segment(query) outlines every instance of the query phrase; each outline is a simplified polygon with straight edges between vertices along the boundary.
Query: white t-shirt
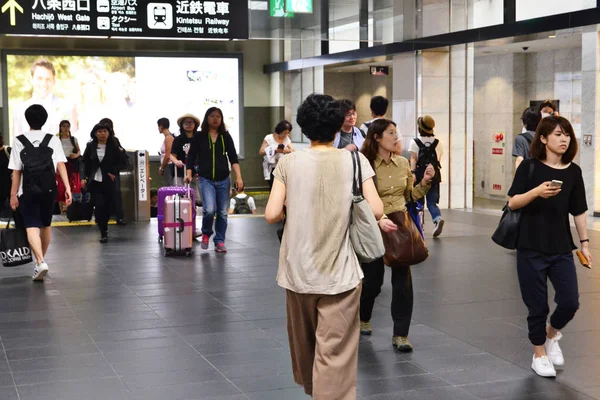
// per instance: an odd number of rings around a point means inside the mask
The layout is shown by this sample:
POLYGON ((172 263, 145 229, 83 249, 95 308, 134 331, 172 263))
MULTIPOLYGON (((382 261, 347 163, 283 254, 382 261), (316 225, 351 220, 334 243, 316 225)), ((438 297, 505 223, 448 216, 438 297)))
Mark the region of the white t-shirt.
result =
MULTIPOLYGON (((14 171, 23 171, 23 164, 20 157, 20 153, 24 149, 24 145, 15 137, 13 144, 11 155, 8 168, 14 171)), ((56 136, 52 135, 52 138, 47 146, 53 149, 53 161, 55 170, 57 170, 57 166, 60 161, 64 163, 67 161, 60 141, 56 136)), ((32 131, 24 133, 24 134, 33 145, 34 147, 38 147, 45 137, 46 133, 41 131, 32 131)), ((23 191, 23 179, 21 179, 18 196, 22 195, 23 191)))
MULTIPOLYGON (((273 135, 274 134, 267 134, 269 135, 265 136, 264 141, 266 141, 268 146, 278 146, 279 144, 275 139, 273 135)), ((288 134, 284 140, 284 146, 287 146, 293 142, 291 140, 288 134)))
MULTIPOLYGON (((234 198, 243 199, 248 197, 248 195, 244 194, 239 194, 230 200, 230 209, 234 209, 236 204, 234 198)), ((253 197, 249 197, 247 201, 251 211, 256 211, 256 206, 253 197)))
MULTIPOLYGON (((76 152, 76 149, 74 148, 70 138, 64 139, 65 138, 60 138, 61 144, 66 158, 67 158, 72 154, 76 152)), ((77 138, 73 137, 75 144, 78 144, 77 138)))
MULTIPOLYGON (((438 138, 438 143, 436 147, 436 153, 439 161, 444 154, 444 148, 442 143, 438 138)), ((409 152, 412 153, 419 154, 419 148, 417 143, 416 143, 415 139, 412 139, 409 148, 409 152)), ((434 136, 430 137, 419 137, 422 143, 426 144, 429 143, 433 143, 433 141, 437 138, 434 136)))
MULTIPOLYGON (((97 147, 97 153, 99 161, 102 162, 106 152, 106 144, 98 144, 97 147)), ((94 177, 94 181, 101 182, 103 181, 102 172, 101 168, 98 168, 94 177)))

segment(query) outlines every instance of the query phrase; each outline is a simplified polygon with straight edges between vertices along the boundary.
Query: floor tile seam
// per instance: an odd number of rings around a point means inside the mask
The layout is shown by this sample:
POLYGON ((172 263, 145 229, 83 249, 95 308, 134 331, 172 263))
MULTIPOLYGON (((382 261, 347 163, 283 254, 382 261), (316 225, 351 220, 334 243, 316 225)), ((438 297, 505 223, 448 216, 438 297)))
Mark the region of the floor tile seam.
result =
MULTIPOLYGON (((463 343, 476 348, 482 351, 507 362, 508 363, 530 373, 532 373, 529 368, 524 367, 511 361, 495 352, 482 349, 471 342, 460 339, 446 332, 443 332, 447 335, 456 339, 463 343)), ((572 390, 579 392, 577 388, 568 381, 562 381, 556 383, 558 384, 572 390)), ((477 382, 480 383, 484 383, 484 382, 477 382)), ((432 327, 430 328, 437 329, 432 327)), ((439 329, 438 330, 443 331, 439 329)), ((485 382, 486 383, 490 382, 485 382)))
POLYGON ((23 388, 36 386, 43 385, 53 384, 70 383, 84 382, 94 380, 112 379, 120 377, 117 375, 111 375, 109 376, 93 376, 77 378, 67 379, 60 379, 48 381, 43 381, 32 383, 21 384, 17 385, 17 388, 23 388))
MULTIPOLYGON (((224 303, 219 299, 201 287, 196 282, 190 281, 189 281, 195 288, 199 289, 201 293, 205 293, 209 296, 219 304, 239 317, 244 321, 249 322, 243 315, 236 311, 232 308, 224 303)), ((171 269, 174 273, 178 274, 176 270, 172 270, 172 267, 171 267, 167 265, 167 268, 171 269)), ((257 330, 258 329, 264 332, 261 328, 257 326, 257 330)), ((144 303, 150 307, 146 302, 140 298, 144 303)))
POLYGON ((241 394, 247 398, 249 397, 236 385, 215 365, 202 354, 190 343, 186 339, 186 338, 177 332, 178 337, 182 340, 197 354, 209 365, 214 369, 230 384, 237 390, 239 391, 239 394, 241 394))
POLYGON ((3 341, 2 341, 0 337, 0 344, 2 347, 3 352, 4 350, 4 358, 7 364, 13 385, 13 387, 15 390, 17 394, 17 399, 19 400, 21 399, 18 388, 16 384, 16 380, 15 380, 13 371, 7 356, 3 341))
POLYGON ((95 340, 89 332, 88 331, 88 335, 102 356, 103 359, 111 369, 117 378, 121 383, 121 384, 130 395, 133 395, 131 391, 130 391, 128 387, 117 372, 113 365, 109 362, 105 355, 100 348, 95 340))
MULTIPOLYGON (((71 312, 75 314, 77 319, 81 325, 84 331, 88 336, 97 350, 101 355, 103 359, 111 369, 116 377, 120 381, 123 388, 130 394, 131 394, 128 388, 123 381, 119 376, 116 371, 112 365, 108 360, 89 331, 84 325, 80 318, 76 314, 70 302, 67 299, 67 304, 71 312)), ((102 263, 103 267, 107 269, 104 263, 102 263)), ((92 353, 95 354, 97 353, 92 353)))
MULTIPOLYGON (((456 385, 455 387, 460 388, 466 388, 464 387, 479 385, 485 383, 485 384, 496 383, 506 383, 514 381, 521 381, 529 378, 516 378, 514 379, 504 379, 482 382, 471 383, 465 384, 456 385)), ((557 390, 555 389, 548 389, 544 390, 542 389, 527 393, 524 393, 524 395, 533 395, 557 390)), ((555 380, 551 381, 558 385, 564 386, 567 389, 576 391, 576 392, 587 396, 586 394, 581 392, 562 383, 555 380)), ((492 400, 503 400, 507 397, 502 396, 490 398, 480 398, 472 394, 471 395, 479 399, 492 400)), ((538 379, 546 379, 541 377, 538 379)), ((470 392, 464 390, 468 393, 470 392)))
MULTIPOLYGON (((143 386, 145 385, 136 386, 132 389, 125 383, 129 391, 131 391, 133 396, 133 391, 137 391, 147 389, 163 389, 173 387, 179 387, 187 385, 210 384, 218 383, 223 381, 217 379, 212 379, 210 380, 193 382, 177 383, 166 384, 162 385, 160 384, 153 386, 143 386)), ((129 377, 132 377, 144 375, 143 373, 139 375, 129 375, 129 377)), ((180 372, 178 371, 168 371, 171 372, 180 372)), ((123 377, 127 377, 127 375, 123 375, 123 377)), ((244 392, 240 392, 241 395, 244 392)), ((219 393, 217 396, 221 396, 219 393)), ((154 374, 153 372, 149 374, 154 374)), ((156 374, 160 374, 160 372, 156 374)), ((135 395, 136 396, 140 395, 135 395)))
MULTIPOLYGON (((103 263, 105 269, 109 271, 112 276, 134 294, 135 298, 136 298, 142 302, 148 309, 148 311, 150 311, 159 319, 164 322, 164 321, 158 314, 157 315, 155 310, 150 307, 148 303, 147 303, 136 293, 126 284, 109 268, 103 263)), ((170 269, 169 265, 166 267, 170 269)))
MULTIPOLYGON (((59 357, 66 357, 74 355, 78 355, 87 356, 96 354, 100 354, 100 351, 96 352, 92 353, 88 352, 75 354, 69 354, 61 356, 62 355, 53 355, 42 357, 19 358, 17 359, 9 359, 8 363, 13 362, 21 362, 35 360, 41 360, 59 357)), ((33 349, 39 349, 37 348, 30 348, 33 349)))

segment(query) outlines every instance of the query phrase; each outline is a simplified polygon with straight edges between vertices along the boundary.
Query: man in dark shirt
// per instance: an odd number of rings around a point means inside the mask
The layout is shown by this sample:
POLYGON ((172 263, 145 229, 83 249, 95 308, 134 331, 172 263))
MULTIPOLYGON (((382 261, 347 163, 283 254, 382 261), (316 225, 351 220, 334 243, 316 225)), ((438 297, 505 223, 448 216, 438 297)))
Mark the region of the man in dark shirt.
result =
POLYGON ((530 158, 530 152, 531 144, 535 135, 535 132, 541 119, 541 114, 535 107, 528 107, 523 113, 521 119, 524 131, 515 138, 514 147, 513 146, 512 156, 516 157, 515 164, 515 170, 518 168, 521 162, 530 158))

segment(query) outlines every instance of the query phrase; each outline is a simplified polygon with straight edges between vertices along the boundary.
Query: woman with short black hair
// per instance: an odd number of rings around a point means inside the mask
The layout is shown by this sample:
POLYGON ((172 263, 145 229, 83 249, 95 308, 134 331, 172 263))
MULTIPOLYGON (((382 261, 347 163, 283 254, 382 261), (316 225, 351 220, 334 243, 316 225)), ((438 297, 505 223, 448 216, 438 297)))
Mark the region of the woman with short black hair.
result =
MULTIPOLYGON (((311 142, 310 147, 283 157, 279 162, 275 171, 275 179, 264 217, 271 224, 282 220, 286 203, 287 217, 281 244, 277 280, 278 285, 286 289, 287 323, 293 371, 295 382, 304 387, 305 393, 316 399, 356 400, 356 384, 359 331, 359 309, 362 273, 360 265, 349 238, 349 229, 352 201, 353 168, 352 155, 349 151, 334 147, 334 139, 346 117, 340 104, 328 95, 310 95, 298 109, 297 121, 304 134, 311 142)), ((365 157, 360 155, 363 183, 363 194, 378 219, 384 209, 372 179, 374 173, 365 157)))
POLYGON ((258 153, 263 157, 263 169, 264 179, 269 181, 269 189, 271 190, 273 185, 274 177, 273 173, 277 164, 281 157, 294 151, 291 140, 289 136, 292 130, 292 125, 286 119, 277 124, 273 133, 266 136, 265 137, 258 153))
POLYGON ((591 257, 587 232, 587 207, 584 183, 581 168, 572 162, 579 149, 572 125, 564 117, 550 116, 543 119, 538 126, 531 148, 531 158, 522 162, 518 169, 508 194, 510 198, 508 206, 512 210, 522 210, 517 247, 517 271, 523 300, 529 311, 528 318, 529 338, 534 348, 532 368, 538 375, 545 377, 556 377, 555 366, 564 366, 564 358, 558 342, 563 336, 560 332, 574 316, 579 306, 577 277, 572 251, 577 248, 573 242, 570 227, 569 214, 573 215, 583 254, 591 265, 591 257), (547 282, 549 278, 554 287, 556 307, 547 326, 549 310, 547 282))
POLYGON ((114 206, 116 187, 116 178, 122 168, 120 153, 122 150, 119 146, 111 126, 103 123, 100 123, 95 125, 90 134, 91 138, 87 145, 83 155, 84 171, 84 178, 81 182, 82 186, 87 188, 91 194, 94 207, 95 217, 96 222, 101 234, 100 242, 105 244, 108 240, 107 234, 108 228, 108 222, 114 206))

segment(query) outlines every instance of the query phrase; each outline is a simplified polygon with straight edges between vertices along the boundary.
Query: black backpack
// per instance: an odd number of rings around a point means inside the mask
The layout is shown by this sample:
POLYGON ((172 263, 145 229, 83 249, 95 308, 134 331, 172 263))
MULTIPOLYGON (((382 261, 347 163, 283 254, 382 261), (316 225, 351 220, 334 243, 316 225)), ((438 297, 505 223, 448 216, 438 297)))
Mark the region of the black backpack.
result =
POLYGON ((434 167, 435 173, 432 183, 441 183, 441 175, 440 171, 441 167, 437 155, 436 148, 439 143, 439 139, 435 139, 432 143, 423 143, 420 139, 416 138, 415 141, 419 148, 418 156, 415 175, 419 181, 423 179, 426 168, 430 164, 434 167))
POLYGON ((39 147, 35 147, 28 139, 25 135, 20 135, 16 138, 23 144, 24 148, 20 154, 21 161, 23 165, 23 194, 27 196, 38 195, 55 192, 57 187, 56 180, 56 173, 53 160, 53 149, 48 145, 53 136, 47 133, 39 147))
POLYGON ((252 214, 252 212, 248 203, 248 197, 242 198, 234 197, 235 205, 234 210, 234 214, 252 214))

